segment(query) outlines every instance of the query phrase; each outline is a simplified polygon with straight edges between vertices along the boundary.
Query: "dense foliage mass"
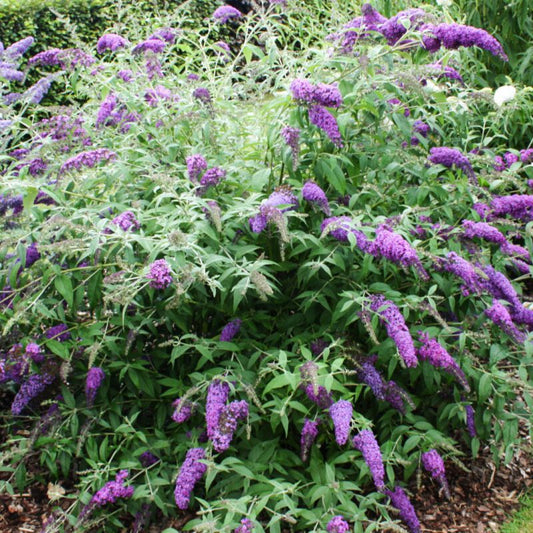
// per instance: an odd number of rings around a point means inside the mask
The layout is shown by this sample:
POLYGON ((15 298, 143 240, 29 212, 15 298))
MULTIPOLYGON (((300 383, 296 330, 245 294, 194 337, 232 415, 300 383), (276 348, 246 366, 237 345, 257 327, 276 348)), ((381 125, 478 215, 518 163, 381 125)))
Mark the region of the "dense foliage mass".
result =
POLYGON ((3 102, 0 135, 3 146, 0 211, 3 228, 0 256, 0 384, 9 403, 2 422, 10 436, 3 448, 3 469, 13 473, 3 490, 24 490, 28 456, 38 456, 51 481, 72 485, 73 505, 58 507, 43 531, 119 530, 126 524, 137 532, 158 514, 183 516, 184 531, 420 531, 407 484, 415 472, 430 477, 444 498, 449 490, 445 465, 489 442, 496 458, 512 459, 520 425, 530 423, 533 308, 530 304, 533 151, 508 116, 531 108, 526 90, 506 85, 494 93, 467 85, 463 64, 475 64, 470 48, 506 61, 505 46, 484 30, 447 21, 439 10, 410 9, 387 17, 366 3, 357 14, 349 1, 299 3, 279 0, 246 15, 230 6, 220 6, 198 31, 180 29, 179 13, 150 29, 110 30, 90 48, 49 49, 32 54, 32 38, 2 48, 3 102), (83 105, 60 108, 42 105, 46 94, 54 91, 83 98, 83 105), (236 36, 231 44, 213 38, 222 24, 236 36), (27 71, 41 74, 35 85, 23 86, 27 71))

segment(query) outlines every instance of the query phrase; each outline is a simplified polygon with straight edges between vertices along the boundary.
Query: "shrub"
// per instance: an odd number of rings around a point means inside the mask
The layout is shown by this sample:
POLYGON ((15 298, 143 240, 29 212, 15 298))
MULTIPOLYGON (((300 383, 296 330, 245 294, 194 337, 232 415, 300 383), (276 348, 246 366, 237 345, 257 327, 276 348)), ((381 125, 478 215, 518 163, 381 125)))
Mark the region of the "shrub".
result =
MULTIPOLYGON (((74 480, 79 501, 68 512, 58 507, 48 530, 119 529, 156 511, 183 518, 183 530, 246 531, 250 519, 255 531, 343 529, 347 520, 356 532, 400 528, 398 517, 414 532, 418 521, 402 486, 422 465, 445 488, 445 463, 488 443, 497 459, 510 460, 517 445, 519 425, 529 421, 531 402, 531 310, 528 305, 533 197, 527 193, 531 165, 526 146, 504 146, 505 106, 497 107, 491 95, 449 78, 453 64, 459 71, 470 50, 439 50, 437 59, 422 47, 439 34, 422 26, 426 16, 417 11, 410 20, 391 20, 385 33, 379 14, 364 7, 367 19, 352 19, 348 33, 341 30, 350 17, 349 2, 318 2, 272 7, 243 18, 235 30, 242 45, 227 50, 213 38, 211 22, 197 31, 176 32, 162 45, 133 30, 129 45, 83 51, 99 59, 91 65, 58 65, 52 92, 64 86, 87 100, 61 113, 31 104, 32 93, 12 98, 1 123, 4 148, 1 207, 3 225, 0 278, 2 387, 12 396, 5 460, 13 474, 5 489, 24 488, 28 452, 37 454, 52 480, 74 480), (509 168, 495 169, 494 155, 517 154, 509 168), (321 34, 341 32, 314 48, 319 19, 321 34)), ((167 17, 152 29, 180 26, 180 20, 167 17)))

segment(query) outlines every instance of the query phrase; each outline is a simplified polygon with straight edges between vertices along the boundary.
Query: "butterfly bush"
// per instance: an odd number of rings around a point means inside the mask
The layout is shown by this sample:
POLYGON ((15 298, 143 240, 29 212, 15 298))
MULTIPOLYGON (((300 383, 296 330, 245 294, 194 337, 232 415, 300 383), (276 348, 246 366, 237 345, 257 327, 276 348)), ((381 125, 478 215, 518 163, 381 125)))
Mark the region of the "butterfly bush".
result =
MULTIPOLYGON (((444 462, 432 452, 445 449, 447 461, 489 448, 495 457, 511 458, 527 408, 518 393, 525 390, 533 315, 529 300, 532 195, 528 182, 533 151, 521 128, 529 110, 522 87, 505 107, 479 84, 481 61, 466 48, 478 47, 504 59, 504 47, 483 30, 456 24, 436 6, 430 13, 415 7, 386 17, 368 3, 354 19, 335 3, 262 2, 245 16, 226 5, 193 29, 191 1, 166 17, 121 25, 83 48, 44 49, 30 39, 0 48, 3 108, 0 127, 5 157, 0 161, 2 245, 0 255, 0 388, 7 407, 2 430, 21 443, 7 454, 7 467, 24 464, 29 449, 52 479, 76 480, 79 501, 49 517, 60 528, 138 531, 174 523, 187 530, 245 531, 278 529, 348 531, 368 522, 376 530, 389 529, 397 518, 410 532, 423 529, 404 489, 412 473, 424 466, 445 491, 444 462), (368 465, 373 483, 362 475, 368 465)), ((412 488, 418 502, 433 488, 412 488)))

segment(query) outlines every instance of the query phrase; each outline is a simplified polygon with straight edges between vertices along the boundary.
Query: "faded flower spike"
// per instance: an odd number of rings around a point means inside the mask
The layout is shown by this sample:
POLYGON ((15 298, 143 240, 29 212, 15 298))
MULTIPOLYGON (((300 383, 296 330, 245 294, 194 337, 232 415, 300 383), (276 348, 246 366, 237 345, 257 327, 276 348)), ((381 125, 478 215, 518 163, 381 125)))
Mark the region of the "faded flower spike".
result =
POLYGON ((252 533, 254 528, 253 522, 250 519, 244 518, 241 521, 241 525, 234 530, 234 533, 252 533))

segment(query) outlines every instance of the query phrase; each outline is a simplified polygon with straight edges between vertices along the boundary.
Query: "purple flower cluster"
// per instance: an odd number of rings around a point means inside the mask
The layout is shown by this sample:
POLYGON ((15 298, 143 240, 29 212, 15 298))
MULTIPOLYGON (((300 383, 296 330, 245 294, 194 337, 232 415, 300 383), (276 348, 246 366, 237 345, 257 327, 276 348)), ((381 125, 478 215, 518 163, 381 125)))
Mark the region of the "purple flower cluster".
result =
POLYGON ((12 415, 20 415, 30 401, 37 397, 40 394, 55 380, 55 376, 46 373, 44 374, 33 374, 24 382, 22 384, 19 390, 15 396, 11 408, 12 415))
POLYGON ((176 38, 180 31, 179 29, 175 29, 170 27, 165 28, 161 28, 157 30, 148 38, 149 40, 158 39, 166 42, 170 44, 175 44, 176 38))
POLYGON ((286 126, 281 130, 281 134, 284 139, 286 143, 290 148, 292 152, 293 167, 297 166, 299 151, 299 145, 300 129, 286 126))
POLYGON ((352 404, 346 400, 340 400, 330 406, 329 413, 334 425, 335 437, 338 445, 344 445, 348 440, 350 429, 353 410, 352 404))
POLYGON ((148 271, 147 277, 150 281, 150 286, 156 289, 162 290, 169 286, 173 281, 171 270, 170 266, 165 259, 161 259, 151 263, 149 273, 148 271))
POLYGON ((445 468, 443 460, 436 450, 432 449, 422 454, 422 463, 426 471, 428 471, 433 478, 439 482, 443 489, 447 498, 450 498, 449 487, 446 479, 445 468))
POLYGON ((390 45, 396 44, 407 32, 406 24, 412 29, 420 29, 428 14, 423 9, 417 8, 411 8, 400 12, 399 12, 379 26, 378 30, 387 40, 390 45))
POLYGON ((512 218, 526 222, 533 221, 533 195, 508 195, 510 196, 496 197, 492 200, 490 206, 492 216, 501 217, 509 216, 512 218))
POLYGON ((252 533, 254 528, 253 522, 249 519, 244 517, 241 521, 241 525, 234 530, 234 533, 252 533))
POLYGON ((31 358, 34 362, 38 363, 42 363, 45 358, 42 352, 41 348, 38 344, 30 342, 26 345, 25 354, 31 358))
MULTIPOLYGON (((416 120, 413 124, 413 133, 425 138, 428 136, 431 131, 431 129, 429 125, 420 120, 416 120)), ((417 146, 420 142, 419 137, 415 135, 413 135, 410 140, 410 144, 413 146, 417 146)))
POLYGON ((433 164, 440 164, 448 168, 456 167, 462 170, 468 177, 470 181, 475 181, 475 175, 470 162, 466 156, 456 149, 447 147, 434 147, 430 149, 430 154, 428 158, 429 162, 433 164))
POLYGON ((105 378, 105 372, 99 367, 91 367, 88 372, 86 379, 85 392, 87 404, 90 408, 93 405, 98 391, 102 384, 105 378))
POLYGON ((32 104, 37 104, 41 102, 41 101, 48 92, 54 79, 54 76, 49 76, 42 78, 24 92, 20 97, 32 104))
POLYGON ((98 163, 102 161, 108 161, 116 159, 117 155, 115 152, 104 148, 83 152, 66 160, 62 165, 59 172, 61 174, 70 171, 74 169, 78 170, 84 167, 93 168, 98 163))
POLYGON ((447 49, 457 49, 461 47, 477 47, 483 49, 500 58, 507 62, 508 58, 498 40, 482 29, 454 23, 448 24, 443 23, 436 25, 427 24, 423 29, 429 34, 423 37, 424 47, 431 52, 437 51, 441 46, 447 49))
POLYGON ((327 197, 323 190, 314 182, 309 180, 304 185, 302 189, 302 195, 305 200, 316 205, 317 205, 328 217, 331 213, 327 197))
POLYGON ((149 52, 156 54, 163 52, 166 46, 166 42, 158 38, 156 39, 150 39, 143 41, 135 46, 132 51, 133 54, 137 54, 149 52))
POLYGON ((456 80, 463 84, 463 79, 459 72, 455 69, 447 65, 445 66, 438 62, 430 64, 426 66, 437 74, 438 74, 437 79, 438 81, 442 78, 447 78, 451 80, 456 80))
POLYGON ((113 52, 120 48, 127 46, 129 44, 128 40, 121 36, 113 33, 109 33, 101 36, 97 42, 97 52, 101 55, 104 51, 108 50, 113 52))
POLYGON ((439 261, 438 267, 453 274, 462 279, 464 283, 461 287, 462 292, 465 296, 473 293, 478 294, 483 290, 483 286, 480 280, 479 273, 475 266, 454 252, 449 252, 444 260, 439 261))
POLYGON ((207 168, 207 161, 202 155, 198 154, 194 154, 186 157, 186 161, 188 176, 191 181, 196 183, 199 177, 207 168))
POLYGON ((273 192, 269 197, 269 198, 262 202, 259 209, 259 214, 249 219, 250 229, 255 233, 261 233, 266 227, 269 221, 281 218, 282 213, 291 210, 296 209, 299 205, 298 199, 289 188, 282 187, 273 192))
POLYGON ((194 90, 192 94, 193 97, 201 102, 206 105, 210 104, 212 100, 210 92, 207 88, 203 87, 199 87, 195 89, 194 90))
POLYGON ((371 244, 368 251, 374 255, 381 256, 393 262, 401 265, 406 268, 412 265, 415 267, 423 279, 427 280, 429 277, 422 265, 415 250, 411 246, 402 236, 389 230, 386 226, 383 225, 377 228, 376 238, 371 244))
POLYGON ((157 85, 155 88, 147 90, 144 96, 145 100, 149 106, 153 107, 157 106, 158 102, 167 101, 173 99, 172 92, 167 88, 162 85, 157 85))
POLYGON ((196 484, 203 476, 207 469, 207 465, 199 461, 205 458, 205 450, 202 448, 193 448, 187 451, 186 457, 180 469, 176 482, 174 495, 176 504, 180 510, 184 510, 188 507, 193 489, 196 484))
POLYGON ((230 445, 239 420, 243 420, 248 416, 249 410, 248 403, 244 400, 239 401, 234 401, 224 407, 220 413, 217 426, 212 437, 213 445, 214 449, 218 452, 223 452, 227 450, 230 445))
POLYGON ((348 523, 342 515, 337 515, 330 520, 327 525, 327 533, 349 533, 350 527, 348 523))
POLYGON ((420 524, 413 506, 404 490, 400 486, 396 486, 394 491, 386 490, 384 492, 390 499, 392 504, 399 512, 400 516, 409 528, 410 533, 420 533, 421 529, 420 524))
POLYGON ((503 234, 497 229, 485 222, 476 222, 469 220, 463 220, 462 224, 464 236, 469 239, 480 238, 487 241, 499 244, 503 246, 507 244, 507 240, 503 234))
POLYGON ((332 217, 324 219, 321 225, 321 231, 323 234, 326 230, 329 235, 342 242, 348 242, 348 234, 353 231, 351 225, 352 221, 351 217, 347 216, 341 216, 339 217, 332 217))
POLYGON ((227 23, 228 21, 242 17, 242 13, 234 7, 229 5, 225 5, 219 7, 214 11, 213 16, 216 22, 223 24, 227 23))
POLYGON ((187 400, 183 401, 180 397, 171 404, 175 408, 171 417, 174 422, 178 423, 182 423, 188 420, 192 415, 194 410, 195 404, 194 404, 187 400))
POLYGON ((427 361, 436 368, 441 368, 455 377, 461 385, 466 391, 470 391, 470 387, 464 373, 449 353, 434 339, 430 339, 426 333, 419 332, 419 339, 422 345, 417 351, 419 358, 424 361, 427 361))
POLYGON ((216 186, 220 181, 224 179, 226 175, 226 171, 218 167, 214 167, 206 170, 200 180, 201 190, 204 191, 208 188, 212 186, 216 186))
POLYGON ((475 415, 474 410, 471 405, 467 405, 465 406, 466 418, 467 429, 468 431, 470 436, 473 438, 477 436, 477 434, 475 426, 475 415))
POLYGON ((312 421, 312 420, 305 418, 304 423, 301 434, 300 443, 301 446, 300 451, 300 455, 303 462, 307 462, 311 448, 318 434, 318 430, 319 420, 312 421))
POLYGON ((362 453, 365 462, 368 466, 374 481, 376 488, 381 492, 385 487, 384 477, 385 475, 381 452, 375 436, 371 430, 362 430, 352 439, 353 446, 362 453))
POLYGON ((413 341, 404 319, 397 306, 392 302, 386 299, 381 295, 372 295, 370 309, 380 315, 381 322, 385 324, 388 336, 393 340, 397 347, 399 353, 407 367, 415 367, 418 362, 413 341))
POLYGON ((49 328, 45 333, 46 338, 55 340, 59 342, 63 342, 70 339, 71 335, 66 324, 60 324, 49 328))
POLYGON ((219 423, 219 419, 222 412, 226 405, 229 394, 229 384, 215 380, 209 386, 207 396, 205 413, 206 419, 207 435, 209 439, 213 439, 216 433, 219 423))
POLYGON ((42 257, 37 247, 37 243, 32 243, 26 248, 25 255, 25 268, 29 268, 37 261, 42 257))
POLYGON ((116 476, 114 481, 107 482, 105 485, 94 494, 90 502, 89 506, 97 506, 101 507, 111 503, 115 503, 118 498, 131 498, 134 492, 134 487, 130 486, 126 487, 124 483, 129 474, 128 470, 121 470, 116 476))
POLYGON ((502 303, 497 300, 493 300, 492 306, 485 310, 485 313, 490 320, 504 331, 508 335, 514 338, 517 342, 522 343, 525 341, 526 337, 525 333, 519 330, 516 326, 507 308, 502 303))
POLYGON ((220 341, 230 342, 233 338, 239 331, 241 327, 242 321, 241 319, 235 319, 227 324, 223 329, 220 336, 220 341))
POLYGON ((343 102, 342 96, 336 85, 331 85, 320 83, 315 85, 304 79, 295 79, 291 84, 290 88, 294 100, 301 104, 307 104, 312 106, 319 105, 317 106, 337 108, 341 106, 343 102))
POLYGON ((406 413, 405 402, 414 407, 412 401, 406 392, 402 389, 393 381, 385 381, 381 374, 375 367, 372 361, 368 360, 363 363, 358 371, 358 378, 364 383, 369 386, 375 396, 378 400, 387 401, 394 408, 402 413, 406 413))
POLYGON ((150 451, 144 451, 139 457, 139 459, 142 465, 146 468, 158 462, 160 459, 150 451))
POLYGON ((140 229, 140 222, 136 218, 132 211, 125 211, 112 219, 112 223, 117 226, 122 230, 126 232, 131 230, 134 231, 140 229))
POLYGON ((132 122, 136 122, 139 117, 134 113, 129 113, 126 107, 119 103, 118 99, 115 93, 110 93, 104 100, 101 105, 98 112, 95 127, 112 126, 121 125, 121 132, 125 132, 129 130, 132 122))
POLYGON ((343 147, 342 139, 336 119, 326 108, 320 105, 312 105, 308 111, 310 123, 316 126, 325 132, 333 144, 340 148, 343 147))
POLYGON ((318 386, 313 383, 309 383, 304 386, 304 390, 308 398, 314 403, 321 409, 328 409, 332 405, 333 401, 332 394, 329 392, 322 386, 318 386))

